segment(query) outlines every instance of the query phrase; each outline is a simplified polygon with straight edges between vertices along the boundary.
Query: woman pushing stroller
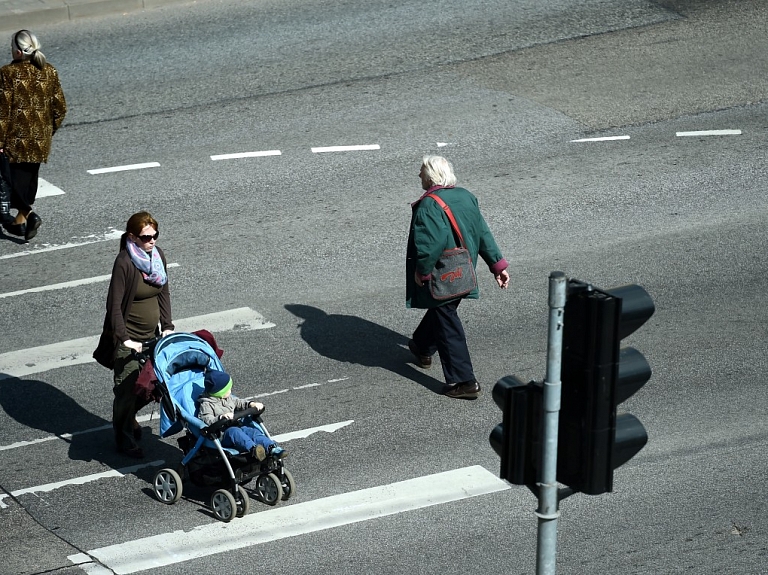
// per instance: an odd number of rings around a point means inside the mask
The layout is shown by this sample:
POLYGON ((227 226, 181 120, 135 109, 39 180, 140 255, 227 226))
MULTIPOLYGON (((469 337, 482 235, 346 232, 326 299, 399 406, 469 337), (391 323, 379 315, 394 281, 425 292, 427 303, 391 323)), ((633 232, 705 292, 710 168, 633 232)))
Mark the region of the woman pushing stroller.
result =
MULTIPOLYGON (((264 405, 258 402, 244 400, 232 395, 232 379, 226 372, 218 370, 207 370, 204 377, 205 392, 198 398, 197 417, 209 426, 218 420, 225 419, 232 419, 235 411, 240 411, 250 408, 255 408, 261 413, 264 409, 264 405)), ((221 439, 221 446, 236 449, 241 452, 249 452, 254 458, 260 462, 270 457, 277 459, 281 459, 287 456, 287 452, 266 435, 261 426, 230 427, 225 430, 221 439)))

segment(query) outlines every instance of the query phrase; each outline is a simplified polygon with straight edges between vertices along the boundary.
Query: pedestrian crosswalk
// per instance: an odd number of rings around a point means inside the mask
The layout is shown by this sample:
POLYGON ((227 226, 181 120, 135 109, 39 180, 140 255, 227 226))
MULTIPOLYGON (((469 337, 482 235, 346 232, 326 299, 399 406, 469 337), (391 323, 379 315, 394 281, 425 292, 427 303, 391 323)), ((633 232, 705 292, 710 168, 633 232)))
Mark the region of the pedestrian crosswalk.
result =
MULTIPOLYGON (((507 490, 510 486, 482 467, 471 466, 414 478, 417 471, 410 467, 404 480, 334 495, 296 502, 260 511, 225 524, 212 519, 191 519, 187 529, 133 539, 127 534, 108 541, 114 544, 77 545, 82 552, 67 557, 73 566, 93 575, 142 572, 289 537, 293 537, 507 490)), ((105 457, 85 464, 75 458, 60 466, 48 466, 43 463, 43 453, 60 456, 59 450, 74 444, 71 438, 102 433, 106 438, 111 432, 111 425, 100 417, 90 429, 52 431, 49 427, 13 427, 20 436, 11 437, 6 433, 0 446, 0 468, 8 461, 30 460, 46 472, 38 478, 30 472, 25 482, 16 477, 13 485, 0 490, 0 517, 11 514, 14 502, 24 506, 47 498, 59 505, 64 501, 76 504, 101 486, 139 481, 137 477, 153 476, 156 470, 170 465, 170 451, 157 450, 145 460, 129 466, 105 457)), ((22 349, 4 348, 0 354, 0 384, 7 389, 17 389, 25 384, 25 378, 36 375, 43 380, 52 379, 63 370, 94 362, 92 355, 101 334, 92 333, 86 336, 22 349)), ((204 328, 215 335, 225 332, 245 332, 271 329, 277 326, 251 307, 235 307, 173 320, 178 332, 191 332, 204 328)), ((0 301, 11 303, 31 294, 46 294, 109 281, 109 274, 42 285, 28 285, 0 294, 0 301)), ((322 421, 272 436, 280 444, 306 438, 318 433, 333 434, 348 427, 363 435, 367 431, 353 419, 322 421)), ((2 260, 73 248, 119 239, 122 231, 112 228, 103 233, 56 245, 32 245, 22 251, 0 255, 2 260)), ((283 389, 265 390, 250 399, 289 392, 305 393, 325 385, 346 385, 349 377, 342 376, 322 381, 305 381, 283 389)), ((63 194, 62 190, 41 180, 39 197, 63 194)), ((128 169, 142 169, 160 166, 144 164, 88 171, 93 174, 128 169)), ((270 152, 237 154, 210 158, 223 159, 280 154, 270 152)), ((316 148, 314 154, 342 151, 336 148, 316 148)), ((140 423, 156 417, 155 413, 136 417, 140 423)), ((353 146, 348 149, 375 150, 377 146, 353 146)), ((173 262, 168 268, 176 268, 185 264, 173 262)), ((103 400, 111 403, 111 391, 103 400)), ((102 306, 93 313, 104 313, 102 306)), ((67 384, 57 383, 64 390, 67 384)))

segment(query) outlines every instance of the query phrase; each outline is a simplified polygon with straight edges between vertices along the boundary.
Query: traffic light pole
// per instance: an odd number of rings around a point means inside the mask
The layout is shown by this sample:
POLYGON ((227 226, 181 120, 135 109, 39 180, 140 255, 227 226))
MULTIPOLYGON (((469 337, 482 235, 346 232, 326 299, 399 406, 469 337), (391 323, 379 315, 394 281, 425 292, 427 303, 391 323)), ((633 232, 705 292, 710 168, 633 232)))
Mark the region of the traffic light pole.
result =
POLYGON ((561 373, 563 330, 563 320, 567 289, 567 279, 564 273, 555 271, 549 275, 549 306, 550 310, 548 332, 547 372, 543 388, 543 404, 544 412, 541 463, 541 473, 538 486, 539 506, 536 514, 538 518, 537 563, 536 575, 554 575, 556 566, 557 522, 559 515, 559 496, 556 476, 557 472, 558 429, 561 393, 561 373))

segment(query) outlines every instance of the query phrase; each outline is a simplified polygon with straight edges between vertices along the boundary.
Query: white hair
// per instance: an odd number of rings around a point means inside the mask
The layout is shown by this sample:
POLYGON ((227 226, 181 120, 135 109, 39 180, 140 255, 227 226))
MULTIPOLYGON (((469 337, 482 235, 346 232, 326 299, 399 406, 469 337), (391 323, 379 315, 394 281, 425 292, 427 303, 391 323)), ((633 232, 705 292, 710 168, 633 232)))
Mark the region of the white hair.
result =
POLYGON ((448 187, 455 186, 457 180, 450 162, 445 158, 441 156, 424 156, 422 163, 424 174, 431 184, 448 187))
POLYGON ((46 58, 40 50, 41 46, 36 36, 28 30, 20 30, 12 37, 12 49, 21 52, 23 60, 32 60, 35 66, 41 69, 46 65, 46 58))

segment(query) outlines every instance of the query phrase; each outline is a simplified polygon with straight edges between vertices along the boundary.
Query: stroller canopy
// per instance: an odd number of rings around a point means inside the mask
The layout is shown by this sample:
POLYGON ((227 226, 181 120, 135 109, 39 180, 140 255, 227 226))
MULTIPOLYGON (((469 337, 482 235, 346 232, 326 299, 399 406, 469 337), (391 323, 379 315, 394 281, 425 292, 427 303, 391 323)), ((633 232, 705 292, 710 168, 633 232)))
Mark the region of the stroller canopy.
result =
POLYGON ((198 429, 204 425, 195 415, 197 398, 204 392, 204 374, 207 369, 224 371, 218 356, 212 347, 202 338, 190 333, 175 333, 160 339, 155 348, 153 358, 154 371, 159 382, 165 386, 164 398, 161 403, 160 430, 161 437, 167 437, 182 431, 183 423, 180 418, 198 429), (169 400, 172 405, 165 405, 169 400))

